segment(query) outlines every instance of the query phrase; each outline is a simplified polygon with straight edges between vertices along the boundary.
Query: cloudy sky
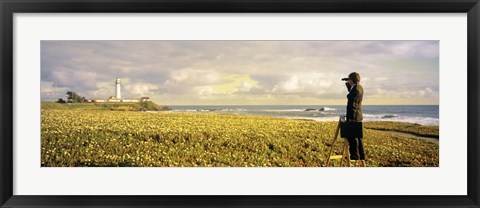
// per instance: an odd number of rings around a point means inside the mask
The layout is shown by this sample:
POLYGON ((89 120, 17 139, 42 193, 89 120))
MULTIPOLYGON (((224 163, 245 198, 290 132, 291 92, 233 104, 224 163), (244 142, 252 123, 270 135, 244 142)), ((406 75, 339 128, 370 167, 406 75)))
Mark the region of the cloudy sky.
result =
POLYGON ((347 90, 344 84, 340 79, 355 71, 359 73, 364 91, 363 105, 404 104, 439 104, 439 41, 434 41, 41 41, 41 100, 55 100, 64 96, 68 89, 88 98, 106 98, 114 95, 115 78, 119 77, 122 82, 122 96, 126 98, 148 96, 161 105, 289 105, 345 105, 347 90))

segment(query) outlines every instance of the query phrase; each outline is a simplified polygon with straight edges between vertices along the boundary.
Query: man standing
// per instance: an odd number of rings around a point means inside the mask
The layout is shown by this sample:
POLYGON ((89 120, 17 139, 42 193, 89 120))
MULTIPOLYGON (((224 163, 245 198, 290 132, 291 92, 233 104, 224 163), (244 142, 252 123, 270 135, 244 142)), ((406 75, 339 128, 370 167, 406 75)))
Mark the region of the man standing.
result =
POLYGON ((352 131, 351 137, 347 138, 349 143, 349 147, 350 157, 351 160, 365 160, 365 156, 362 138, 363 138, 363 122, 362 124, 363 117, 361 107, 363 96, 363 88, 360 84, 360 76, 357 72, 353 72, 349 74, 347 82, 345 83, 349 92, 347 96, 348 99, 346 111, 347 110, 346 116, 347 118, 347 122, 351 122, 352 131))

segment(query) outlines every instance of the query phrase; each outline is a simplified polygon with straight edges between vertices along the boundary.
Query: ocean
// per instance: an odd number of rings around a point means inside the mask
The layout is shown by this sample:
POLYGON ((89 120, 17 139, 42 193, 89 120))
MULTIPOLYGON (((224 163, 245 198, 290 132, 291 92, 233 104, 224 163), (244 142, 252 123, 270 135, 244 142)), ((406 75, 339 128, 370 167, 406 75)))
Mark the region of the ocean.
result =
MULTIPOLYGON (((321 121, 338 121, 339 116, 346 114, 346 105, 281 105, 203 105, 199 106, 191 105, 168 106, 178 112, 216 113, 244 115, 260 115, 285 118, 294 118, 309 119, 321 121)), ((439 105, 362 105, 363 121, 394 121, 414 123, 425 125, 439 125, 439 105)))

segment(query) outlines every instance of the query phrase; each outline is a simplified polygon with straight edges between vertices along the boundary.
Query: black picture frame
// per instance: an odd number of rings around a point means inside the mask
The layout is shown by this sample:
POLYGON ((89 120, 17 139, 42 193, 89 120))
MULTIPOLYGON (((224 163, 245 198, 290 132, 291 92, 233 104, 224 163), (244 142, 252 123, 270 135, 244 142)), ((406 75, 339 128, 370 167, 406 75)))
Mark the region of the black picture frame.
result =
POLYGON ((1 53, 0 57, 1 69, 1 82, 0 86, 1 110, 0 114, 2 123, 0 134, 0 207, 141 207, 303 207, 370 207, 374 206, 423 207, 479 207, 479 124, 479 66, 479 34, 480 7, 479 0, 335 0, 193 0, 69 0, 0 0, 1 20, 1 53), (235 196, 229 195, 207 196, 165 196, 51 196, 35 196, 13 195, 13 119, 13 112, 14 106, 13 97, 13 13, 116 13, 118 12, 135 13, 152 13, 156 12, 175 13, 197 12, 230 13, 255 13, 259 12, 274 13, 316 13, 320 12, 341 13, 467 13, 468 23, 468 147, 467 151, 468 157, 468 195, 428 196, 382 196, 362 195, 340 196, 301 196, 297 195, 279 196, 260 196, 250 195, 235 196))

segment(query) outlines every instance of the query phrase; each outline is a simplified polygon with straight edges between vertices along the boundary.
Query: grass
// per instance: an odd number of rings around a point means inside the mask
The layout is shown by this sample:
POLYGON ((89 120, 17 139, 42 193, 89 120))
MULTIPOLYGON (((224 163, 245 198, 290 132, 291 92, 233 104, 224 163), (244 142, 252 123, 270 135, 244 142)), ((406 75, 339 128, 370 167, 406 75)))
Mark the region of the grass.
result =
POLYGON ((439 127, 437 126, 427 126, 414 123, 408 123, 389 121, 372 121, 368 122, 364 122, 365 128, 370 129, 385 130, 396 131, 415 134, 415 135, 429 137, 439 138, 439 127))
MULTIPOLYGON (((287 119, 262 116, 252 116, 164 112, 152 113, 144 112, 98 110, 77 109, 42 109, 41 166, 46 167, 111 166, 172 167, 222 167, 226 166, 241 167, 320 167, 324 165, 337 122, 320 122, 308 120, 287 119)), ((438 166, 439 154, 438 144, 420 139, 415 139, 384 132, 373 132, 366 127, 364 140, 368 166, 413 166, 417 167, 430 166, 438 166)), ((392 125, 386 122, 388 128, 402 128, 401 124, 392 125)), ((335 154, 340 154, 340 142, 336 142, 335 154)))

